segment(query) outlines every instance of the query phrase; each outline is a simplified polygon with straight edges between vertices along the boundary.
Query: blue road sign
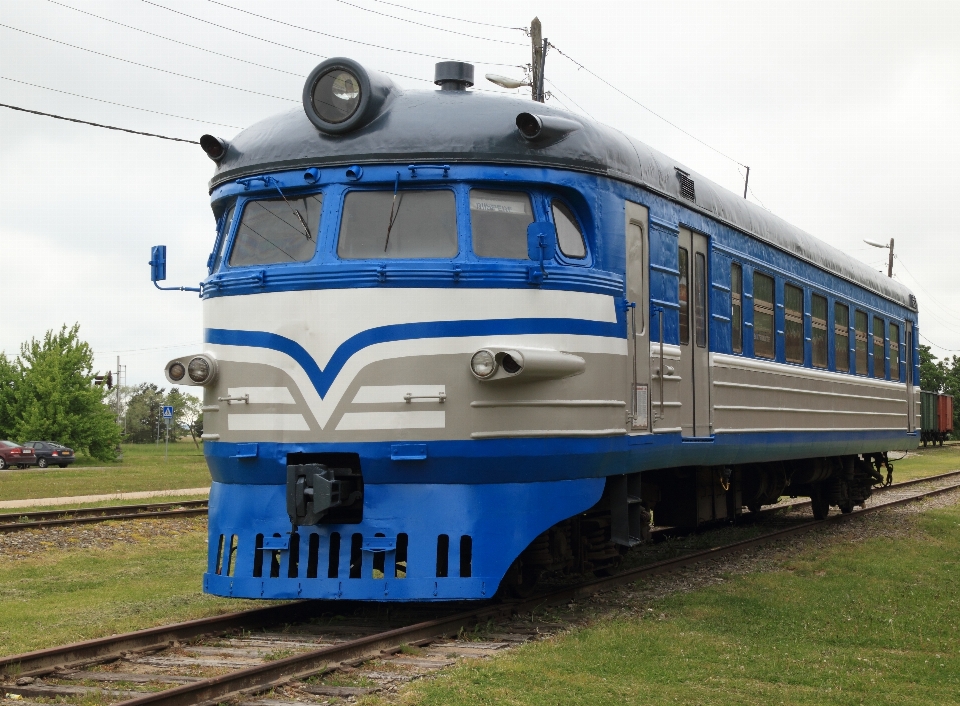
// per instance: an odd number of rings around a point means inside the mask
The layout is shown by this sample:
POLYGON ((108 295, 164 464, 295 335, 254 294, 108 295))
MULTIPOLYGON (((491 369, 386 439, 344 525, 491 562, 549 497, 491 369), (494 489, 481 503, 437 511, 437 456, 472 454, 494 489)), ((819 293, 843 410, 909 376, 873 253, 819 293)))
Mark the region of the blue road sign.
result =
POLYGON ((163 418, 168 419, 172 419, 174 415, 174 406, 162 406, 162 414, 163 418))

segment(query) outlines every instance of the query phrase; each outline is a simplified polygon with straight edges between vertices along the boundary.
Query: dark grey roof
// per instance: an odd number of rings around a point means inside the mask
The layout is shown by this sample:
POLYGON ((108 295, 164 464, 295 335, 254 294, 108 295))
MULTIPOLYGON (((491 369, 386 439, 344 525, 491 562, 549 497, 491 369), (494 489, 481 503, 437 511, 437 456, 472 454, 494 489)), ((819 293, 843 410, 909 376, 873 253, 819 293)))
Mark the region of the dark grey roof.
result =
POLYGON ((233 138, 211 181, 211 189, 224 182, 252 174, 328 164, 346 165, 390 161, 492 162, 561 167, 605 175, 644 186, 710 216, 911 309, 911 292, 904 286, 716 184, 644 144, 596 121, 517 97, 466 91, 396 91, 380 115, 368 125, 343 135, 327 135, 318 131, 299 107, 256 123, 233 138), (575 120, 581 127, 558 141, 542 143, 525 141, 516 126, 516 116, 523 111, 575 120), (681 197, 676 167, 688 172, 696 185, 696 205, 681 197))

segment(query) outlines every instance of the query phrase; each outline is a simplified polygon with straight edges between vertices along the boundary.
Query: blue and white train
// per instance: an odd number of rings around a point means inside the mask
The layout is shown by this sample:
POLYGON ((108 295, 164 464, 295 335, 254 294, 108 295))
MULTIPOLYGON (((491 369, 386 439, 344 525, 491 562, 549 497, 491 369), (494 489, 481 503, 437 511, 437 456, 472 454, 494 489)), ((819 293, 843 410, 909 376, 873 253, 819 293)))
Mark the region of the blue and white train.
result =
MULTIPOLYGON (((207 135, 200 144, 218 166, 210 185, 217 235, 202 287, 204 350, 170 361, 165 370, 170 383, 203 386, 205 455, 212 475, 206 592, 223 596, 393 601, 491 598, 500 589, 524 593, 543 571, 611 571, 626 548, 645 539, 653 513, 658 524, 689 525, 731 518, 787 495, 809 495, 818 516, 864 503, 887 461, 886 452, 917 447, 917 303, 909 290, 616 130, 536 102, 472 91, 473 66, 451 62, 437 64, 437 91, 407 91, 347 58, 320 63, 304 85, 303 106, 246 128, 229 142, 207 135)), ((164 251, 155 248, 154 280, 164 278, 164 251)))

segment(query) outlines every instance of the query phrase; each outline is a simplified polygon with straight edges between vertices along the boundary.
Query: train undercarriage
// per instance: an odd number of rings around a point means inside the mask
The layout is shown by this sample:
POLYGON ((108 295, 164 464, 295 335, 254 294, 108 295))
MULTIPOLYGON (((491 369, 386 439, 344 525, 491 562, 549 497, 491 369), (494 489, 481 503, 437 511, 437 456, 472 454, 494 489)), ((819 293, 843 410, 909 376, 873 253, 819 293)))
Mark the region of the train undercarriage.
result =
POLYGON ((616 570, 629 547, 649 540, 651 525, 693 528, 738 519, 744 507, 755 513, 764 505, 776 504, 781 497, 810 497, 815 519, 824 519, 833 505, 845 514, 866 502, 875 486, 892 483, 893 468, 885 452, 878 453, 728 466, 706 466, 650 471, 609 477, 602 499, 590 510, 554 525, 535 539, 512 565, 501 585, 504 590, 521 597, 528 595, 545 572, 608 574, 616 570))

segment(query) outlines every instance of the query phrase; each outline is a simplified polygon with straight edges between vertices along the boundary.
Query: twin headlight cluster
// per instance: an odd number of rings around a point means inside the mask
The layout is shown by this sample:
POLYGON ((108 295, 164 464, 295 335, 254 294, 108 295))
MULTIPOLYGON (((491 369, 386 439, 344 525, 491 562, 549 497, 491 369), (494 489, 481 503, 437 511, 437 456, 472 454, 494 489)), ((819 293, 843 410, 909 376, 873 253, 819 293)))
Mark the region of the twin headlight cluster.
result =
POLYGON ((174 359, 166 364, 165 374, 168 381, 174 384, 201 386, 211 384, 216 378, 218 369, 216 359, 207 353, 174 359))
POLYGON ((488 381, 514 379, 530 380, 537 379, 559 379, 580 374, 585 371, 585 360, 579 356, 554 350, 526 348, 523 349, 488 347, 479 350, 471 357, 470 368, 473 375, 480 381, 488 381))

